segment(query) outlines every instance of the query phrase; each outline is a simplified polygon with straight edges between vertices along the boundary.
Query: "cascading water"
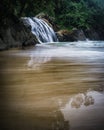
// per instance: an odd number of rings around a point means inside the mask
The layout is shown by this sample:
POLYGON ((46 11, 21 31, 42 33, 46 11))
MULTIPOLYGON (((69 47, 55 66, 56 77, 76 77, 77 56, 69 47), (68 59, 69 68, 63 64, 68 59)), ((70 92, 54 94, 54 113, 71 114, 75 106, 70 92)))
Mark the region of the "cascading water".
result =
POLYGON ((34 35, 36 35, 37 38, 39 42, 43 43, 50 42, 57 42, 58 40, 56 35, 54 31, 44 20, 36 18, 36 17, 31 18, 25 17, 26 18, 22 18, 25 20, 26 24, 30 25, 31 26, 31 30, 34 35))

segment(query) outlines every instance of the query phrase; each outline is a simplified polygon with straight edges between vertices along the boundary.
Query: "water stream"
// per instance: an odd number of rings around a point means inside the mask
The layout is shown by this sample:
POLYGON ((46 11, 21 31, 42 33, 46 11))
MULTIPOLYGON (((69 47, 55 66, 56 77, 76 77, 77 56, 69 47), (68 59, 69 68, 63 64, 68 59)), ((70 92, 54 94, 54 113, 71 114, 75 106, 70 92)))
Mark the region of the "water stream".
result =
POLYGON ((41 19, 39 19, 35 17, 29 18, 31 17, 25 17, 23 18, 22 18, 24 23, 29 26, 30 24, 31 28, 31 31, 37 38, 40 43, 55 42, 59 41, 58 40, 54 31, 51 26, 48 25, 48 23, 41 19))
POLYGON ((82 42, 78 42, 56 43, 50 43, 37 45, 33 48, 25 50, 15 50, 0 52, 0 113, 0 126, 2 130, 104 130, 104 75, 104 42, 96 41, 86 41, 82 42))

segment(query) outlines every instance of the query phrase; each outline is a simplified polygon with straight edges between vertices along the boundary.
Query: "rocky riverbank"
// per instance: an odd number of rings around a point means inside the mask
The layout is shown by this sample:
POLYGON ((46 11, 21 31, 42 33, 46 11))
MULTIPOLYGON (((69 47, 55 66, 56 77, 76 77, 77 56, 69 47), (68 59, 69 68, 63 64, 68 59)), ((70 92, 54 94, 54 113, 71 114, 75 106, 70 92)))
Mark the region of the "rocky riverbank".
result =
POLYGON ((104 40, 104 30, 100 29, 97 31, 94 29, 83 30, 81 29, 73 28, 71 31, 67 30, 60 30, 57 32, 57 36, 60 42, 64 42, 62 41, 66 42, 71 41, 71 42, 76 41, 83 41, 87 39, 95 41, 96 40, 104 40))

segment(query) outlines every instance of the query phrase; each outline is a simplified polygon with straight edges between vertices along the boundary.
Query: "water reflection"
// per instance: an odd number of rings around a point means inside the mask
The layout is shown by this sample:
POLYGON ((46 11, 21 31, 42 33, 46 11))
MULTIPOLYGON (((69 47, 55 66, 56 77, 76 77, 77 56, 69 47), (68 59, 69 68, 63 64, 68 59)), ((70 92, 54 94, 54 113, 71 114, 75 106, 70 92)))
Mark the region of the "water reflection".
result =
MULTIPOLYGON (((19 109, 18 110, 16 109, 12 109, 14 108, 10 109, 8 106, 8 109, 4 111, 1 115, 2 119, 0 119, 0 128, 3 130, 68 130, 70 129, 69 122, 70 121, 65 121, 63 116, 61 112, 60 111, 56 111, 54 114, 54 112, 50 113, 43 110, 44 111, 37 110, 36 112, 35 108, 32 113, 30 112, 32 111, 28 110, 25 112, 24 112, 19 109)), ((32 107, 28 108, 31 109, 31 108, 32 107)))
POLYGON ((28 62, 27 66, 30 68, 34 68, 35 69, 39 68, 42 64, 47 62, 51 60, 51 57, 47 57, 49 56, 42 57, 38 55, 37 57, 33 55, 32 56, 31 54, 30 59, 28 62))

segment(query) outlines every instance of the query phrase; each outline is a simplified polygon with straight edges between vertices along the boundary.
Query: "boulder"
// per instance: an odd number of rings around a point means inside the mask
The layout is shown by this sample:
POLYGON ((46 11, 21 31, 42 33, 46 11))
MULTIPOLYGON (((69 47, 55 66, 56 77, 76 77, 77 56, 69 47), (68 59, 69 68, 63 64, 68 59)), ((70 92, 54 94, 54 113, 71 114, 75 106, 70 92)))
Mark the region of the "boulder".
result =
POLYGON ((38 41, 36 37, 37 36, 34 36, 31 32, 31 30, 24 25, 22 21, 19 20, 15 21, 11 19, 8 19, 6 25, 7 26, 1 26, 0 31, 0 50, 3 50, 8 49, 13 47, 17 47, 21 48, 25 46, 32 45, 36 45, 34 44, 38 43, 38 41))
POLYGON ((56 34, 58 38, 59 41, 61 42, 74 41, 75 41, 72 36, 71 34, 73 33, 67 30, 61 30, 56 33, 56 34))
POLYGON ((73 30, 72 28, 72 35, 71 33, 72 37, 76 40, 74 41, 85 41, 86 39, 86 37, 82 29, 78 29, 74 28, 73 30))
POLYGON ((74 29, 70 31, 68 30, 61 30, 56 33, 58 38, 60 42, 66 42, 71 41, 69 42, 78 41, 82 41, 86 40, 86 38, 83 31, 84 30, 74 29))
POLYGON ((100 38, 98 32, 97 32, 93 29, 87 29, 86 31, 85 29, 85 34, 88 39, 91 40, 99 40, 100 38))

